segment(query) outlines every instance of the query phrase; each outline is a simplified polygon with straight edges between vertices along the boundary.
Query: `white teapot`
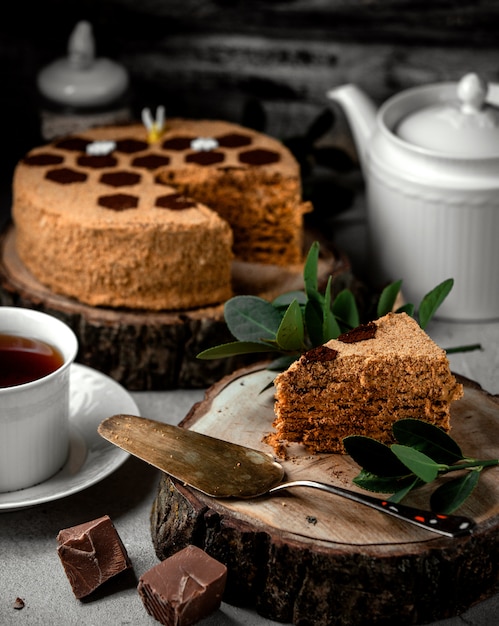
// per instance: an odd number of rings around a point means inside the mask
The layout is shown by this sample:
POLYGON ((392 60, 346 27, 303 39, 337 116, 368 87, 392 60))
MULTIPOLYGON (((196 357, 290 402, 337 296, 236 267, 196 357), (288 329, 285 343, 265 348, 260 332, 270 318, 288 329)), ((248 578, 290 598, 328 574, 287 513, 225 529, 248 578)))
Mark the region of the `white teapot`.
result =
POLYGON ((475 74, 468 74, 458 83, 444 83, 412 88, 390 98, 377 112, 371 100, 353 84, 328 91, 328 97, 341 105, 351 126, 365 180, 368 226, 375 280, 379 283, 402 279, 405 298, 417 306, 424 295, 440 281, 454 277, 454 287, 437 314, 441 317, 458 320, 482 320, 499 318, 499 111, 493 104, 499 102, 499 85, 487 85, 475 74))

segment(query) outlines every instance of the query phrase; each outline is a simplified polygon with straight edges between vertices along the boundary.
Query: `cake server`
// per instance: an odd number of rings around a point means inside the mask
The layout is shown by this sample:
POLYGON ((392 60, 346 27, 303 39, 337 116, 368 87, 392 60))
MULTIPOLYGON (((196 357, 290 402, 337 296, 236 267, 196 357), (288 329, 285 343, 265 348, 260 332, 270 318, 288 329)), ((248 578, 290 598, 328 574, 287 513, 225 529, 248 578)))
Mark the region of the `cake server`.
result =
POLYGON ((333 485, 310 480, 283 481, 285 473, 283 468, 270 454, 199 433, 194 431, 137 416, 120 414, 109 417, 100 423, 98 431, 101 436, 115 445, 166 473, 177 480, 214 498, 252 498, 273 494, 281 490, 297 487, 313 488, 354 501, 433 532, 450 537, 465 535, 471 533, 475 525, 474 521, 466 517, 451 515, 442 515, 377 498, 333 485))

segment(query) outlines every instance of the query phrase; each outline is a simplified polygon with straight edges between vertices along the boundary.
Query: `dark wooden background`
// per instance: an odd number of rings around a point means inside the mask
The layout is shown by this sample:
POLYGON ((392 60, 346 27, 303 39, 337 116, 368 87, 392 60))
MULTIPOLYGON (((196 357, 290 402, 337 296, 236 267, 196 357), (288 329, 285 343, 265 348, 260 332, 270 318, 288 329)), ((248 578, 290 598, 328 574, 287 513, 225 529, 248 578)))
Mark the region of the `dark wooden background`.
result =
POLYGON ((229 119, 263 130, 288 142, 302 160, 305 177, 320 161, 340 189, 340 209, 350 202, 351 158, 356 159, 340 114, 328 102, 324 94, 329 88, 347 82, 359 83, 378 103, 404 87, 448 79, 454 80, 470 70, 478 71, 491 81, 499 80, 499 0, 419 0, 147 0, 17 0, 3 7, 0 23, 1 118, 3 148, 1 174, 2 195, 8 194, 14 164, 29 148, 40 142, 36 75, 43 66, 66 54, 68 36, 78 21, 85 18, 93 24, 98 56, 110 57, 126 66, 131 76, 133 110, 136 115, 143 106, 165 105, 169 115, 229 119), (333 150, 314 151, 317 146, 333 146, 333 150))

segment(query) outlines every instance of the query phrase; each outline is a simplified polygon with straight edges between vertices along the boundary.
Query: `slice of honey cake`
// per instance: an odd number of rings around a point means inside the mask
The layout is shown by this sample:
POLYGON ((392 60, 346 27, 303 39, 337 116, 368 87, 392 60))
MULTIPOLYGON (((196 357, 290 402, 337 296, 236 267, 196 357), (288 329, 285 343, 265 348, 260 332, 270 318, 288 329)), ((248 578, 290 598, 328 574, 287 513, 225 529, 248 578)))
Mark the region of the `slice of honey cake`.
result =
POLYGON ((311 452, 333 452, 344 453, 342 438, 353 434, 369 436, 386 443, 392 442, 392 424, 399 419, 408 418, 422 419, 448 431, 450 427, 450 404, 463 395, 463 388, 452 375, 445 351, 435 344, 414 319, 404 313, 390 313, 385 316, 342 335, 338 338, 305 353, 275 379, 275 440, 303 443, 311 452))

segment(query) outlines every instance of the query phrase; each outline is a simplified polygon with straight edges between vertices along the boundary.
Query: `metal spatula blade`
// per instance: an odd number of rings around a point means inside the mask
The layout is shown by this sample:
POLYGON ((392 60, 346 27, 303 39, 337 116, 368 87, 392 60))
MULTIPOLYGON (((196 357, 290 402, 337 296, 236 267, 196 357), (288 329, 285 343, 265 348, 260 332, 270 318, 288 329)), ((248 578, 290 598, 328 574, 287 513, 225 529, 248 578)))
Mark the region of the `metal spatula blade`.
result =
POLYGON ((284 470, 269 454, 178 427, 145 418, 128 415, 115 415, 103 421, 98 428, 99 434, 112 443, 186 484, 212 497, 221 498, 233 497, 250 498, 265 494, 273 487, 280 483, 284 476, 284 470))
POLYGON ((283 482, 284 468, 269 454, 179 427, 137 416, 120 414, 105 419, 98 427, 99 434, 107 440, 189 486, 215 498, 252 498, 294 487, 306 487, 318 489, 359 503, 433 532, 450 537, 454 537, 471 533, 475 525, 474 521, 463 516, 441 515, 391 502, 325 483, 306 480, 283 482))

